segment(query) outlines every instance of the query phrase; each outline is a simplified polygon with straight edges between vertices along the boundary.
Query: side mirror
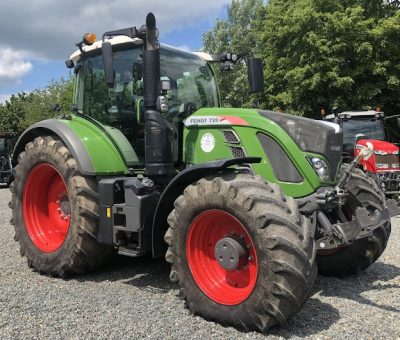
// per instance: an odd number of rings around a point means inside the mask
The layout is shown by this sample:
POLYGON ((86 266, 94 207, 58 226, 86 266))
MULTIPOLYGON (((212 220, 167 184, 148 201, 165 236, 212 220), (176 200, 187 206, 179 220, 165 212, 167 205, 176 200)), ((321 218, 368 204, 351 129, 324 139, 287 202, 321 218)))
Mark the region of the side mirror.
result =
POLYGON ((264 77, 262 59, 252 57, 247 59, 248 77, 249 88, 249 92, 250 94, 257 93, 264 93, 264 77))
POLYGON ((109 88, 112 88, 114 85, 114 76, 113 61, 112 50, 112 46, 110 42, 103 42, 102 45, 102 51, 103 61, 105 76, 106 83, 109 88))

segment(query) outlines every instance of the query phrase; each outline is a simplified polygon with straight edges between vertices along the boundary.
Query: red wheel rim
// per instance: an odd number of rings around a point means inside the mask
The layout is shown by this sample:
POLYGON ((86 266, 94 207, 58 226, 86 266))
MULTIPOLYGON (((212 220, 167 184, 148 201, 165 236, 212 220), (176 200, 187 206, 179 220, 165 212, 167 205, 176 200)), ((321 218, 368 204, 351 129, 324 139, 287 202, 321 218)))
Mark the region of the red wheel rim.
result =
POLYGON ((235 305, 241 303, 249 297, 253 290, 256 284, 258 269, 258 265, 256 253, 254 245, 250 236, 245 228, 239 220, 227 212, 219 210, 207 210, 196 217, 190 226, 186 242, 186 252, 188 264, 194 279, 199 287, 209 298, 218 303, 225 305, 235 305), (231 270, 224 269, 218 262, 214 252, 216 243, 228 235, 230 237, 237 237, 246 247, 248 256, 247 263, 239 269, 231 270))
POLYGON ((43 252, 50 253, 56 251, 64 242, 69 229, 70 219, 70 203, 65 182, 61 175, 55 167, 46 163, 41 163, 33 168, 30 172, 26 180, 23 193, 23 212, 25 224, 27 232, 35 246, 43 252))

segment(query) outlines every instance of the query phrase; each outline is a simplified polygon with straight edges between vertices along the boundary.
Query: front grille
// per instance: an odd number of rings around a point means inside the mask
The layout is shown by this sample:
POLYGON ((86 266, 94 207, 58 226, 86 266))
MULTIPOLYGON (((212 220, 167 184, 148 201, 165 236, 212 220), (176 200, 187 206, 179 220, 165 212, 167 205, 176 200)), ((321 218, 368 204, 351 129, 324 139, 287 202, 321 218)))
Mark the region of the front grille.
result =
POLYGON ((380 173, 377 173, 377 175, 378 181, 382 189, 386 194, 390 194, 399 193, 400 191, 400 172, 384 172, 380 173))
POLYGON ((230 130, 224 130, 223 133, 225 142, 231 144, 238 144, 240 143, 240 139, 239 138, 236 134, 236 133, 230 130))
POLYGON ((389 154, 383 155, 375 154, 375 158, 378 171, 382 171, 390 169, 392 170, 395 169, 399 169, 399 163, 400 163, 398 154, 389 154))
POLYGON ((235 159, 236 158, 242 158, 246 157, 246 154, 243 148, 241 147, 230 147, 232 153, 235 159))

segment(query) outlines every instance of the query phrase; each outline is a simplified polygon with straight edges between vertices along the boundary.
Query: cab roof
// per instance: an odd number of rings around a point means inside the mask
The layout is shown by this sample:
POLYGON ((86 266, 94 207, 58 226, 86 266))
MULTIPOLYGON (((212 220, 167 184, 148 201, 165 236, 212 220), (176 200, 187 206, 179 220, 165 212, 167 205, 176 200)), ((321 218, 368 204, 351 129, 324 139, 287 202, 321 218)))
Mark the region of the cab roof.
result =
MULTIPOLYGON (((120 35, 122 36, 118 36, 112 37, 106 40, 112 44, 110 45, 117 45, 129 43, 132 43, 136 45, 144 44, 142 40, 138 38, 131 38, 126 36, 120 35)), ((214 61, 213 57, 209 54, 205 52, 190 52, 171 46, 164 44, 162 46, 182 52, 189 53, 195 55, 208 62, 210 61, 214 61)), ((86 52, 94 51, 102 48, 102 40, 98 40, 90 46, 86 45, 82 47, 83 51, 86 52)), ((81 50, 77 50, 70 55, 69 59, 73 61, 74 63, 81 58, 81 50)))
MULTIPOLYGON (((348 111, 342 112, 338 114, 339 118, 345 118, 343 117, 349 118, 368 117, 373 117, 379 115, 379 116, 382 115, 383 117, 383 112, 379 112, 374 110, 370 110, 368 111, 348 111)), ((334 114, 330 114, 326 116, 325 119, 329 120, 333 120, 335 117, 335 115, 334 114)))

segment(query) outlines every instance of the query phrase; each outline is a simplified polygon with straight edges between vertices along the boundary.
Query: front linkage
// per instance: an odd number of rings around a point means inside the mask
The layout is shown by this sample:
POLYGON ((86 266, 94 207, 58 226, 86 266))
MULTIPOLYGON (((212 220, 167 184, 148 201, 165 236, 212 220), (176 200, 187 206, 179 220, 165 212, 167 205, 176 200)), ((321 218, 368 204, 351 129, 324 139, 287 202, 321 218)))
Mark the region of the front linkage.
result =
POLYGON ((386 200, 384 209, 379 212, 376 210, 373 214, 364 207, 357 207, 350 222, 341 209, 345 206, 349 195, 346 185, 362 159, 367 159, 372 155, 373 151, 372 145, 368 145, 368 147, 364 148, 348 167, 345 167, 342 175, 337 185, 333 188, 323 187, 316 193, 308 197, 297 200, 301 211, 306 214, 316 214, 316 219, 321 227, 321 231, 317 240, 317 250, 330 250, 349 245, 355 240, 367 237, 373 233, 376 229, 389 222, 391 218, 400 214, 400 208, 394 199, 386 200), (332 216, 332 211, 336 212, 337 222, 333 222, 328 216, 332 216))

